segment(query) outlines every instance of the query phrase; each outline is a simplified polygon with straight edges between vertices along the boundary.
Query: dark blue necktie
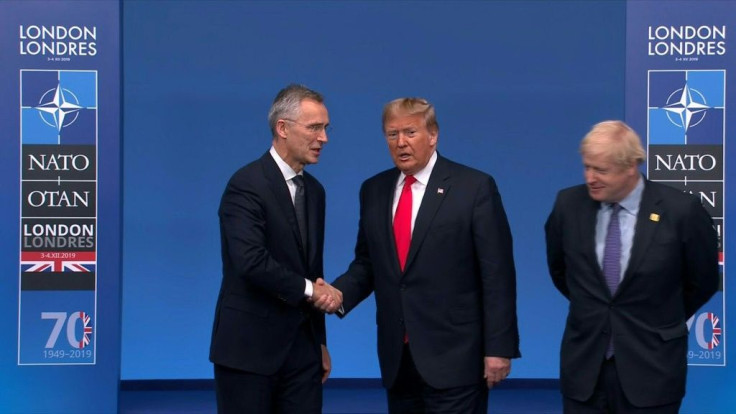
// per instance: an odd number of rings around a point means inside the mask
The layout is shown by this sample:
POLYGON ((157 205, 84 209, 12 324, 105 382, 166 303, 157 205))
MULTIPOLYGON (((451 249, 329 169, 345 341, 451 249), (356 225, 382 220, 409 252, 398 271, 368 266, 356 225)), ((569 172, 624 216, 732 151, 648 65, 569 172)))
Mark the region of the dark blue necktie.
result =
POLYGON ((303 247, 306 252, 307 248, 307 227, 306 208, 305 197, 304 180, 301 175, 296 175, 292 180, 296 186, 296 190, 294 200, 294 204, 297 221, 303 247))
MULTIPOLYGON (((603 258, 603 271, 606 283, 613 297, 619 285, 621 274, 621 233, 619 221, 619 212, 622 207, 618 204, 612 204, 612 213, 610 219, 606 236, 603 258)), ((606 358, 609 359, 614 355, 613 342, 613 334, 612 332, 606 352, 606 358)))
POLYGON ((619 212, 622 207, 618 204, 612 204, 612 211, 606 236, 603 258, 603 271, 608 287, 613 295, 616 291, 620 281, 621 271, 621 233, 619 221, 619 212))

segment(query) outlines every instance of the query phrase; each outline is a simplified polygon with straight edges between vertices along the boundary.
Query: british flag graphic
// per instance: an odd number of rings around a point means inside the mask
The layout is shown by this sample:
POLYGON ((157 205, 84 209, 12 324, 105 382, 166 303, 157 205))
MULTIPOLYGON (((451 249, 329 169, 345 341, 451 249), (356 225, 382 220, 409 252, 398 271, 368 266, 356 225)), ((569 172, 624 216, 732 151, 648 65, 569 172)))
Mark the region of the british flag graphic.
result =
POLYGON ((21 272, 95 272, 96 264, 96 252, 21 252, 21 272))
POLYGON ((91 319, 89 315, 84 312, 80 312, 80 318, 83 323, 83 330, 82 339, 79 344, 79 348, 82 349, 90 344, 90 336, 92 333, 92 326, 90 326, 91 319))
POLYGON ((721 320, 713 313, 707 313, 707 318, 711 323, 712 331, 711 336, 711 340, 707 344, 707 349, 711 350, 717 347, 720 343, 720 337, 722 333, 722 330, 719 324, 721 320))

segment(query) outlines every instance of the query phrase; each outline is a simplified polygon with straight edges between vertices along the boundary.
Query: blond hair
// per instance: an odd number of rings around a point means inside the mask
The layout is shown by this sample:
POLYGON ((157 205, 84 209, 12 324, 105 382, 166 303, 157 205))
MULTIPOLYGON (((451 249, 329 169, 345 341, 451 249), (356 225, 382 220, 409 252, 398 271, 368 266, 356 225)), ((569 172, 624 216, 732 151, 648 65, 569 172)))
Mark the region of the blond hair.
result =
POLYGON ((439 133, 439 127, 433 105, 425 99, 416 97, 397 98, 384 106, 382 117, 382 124, 385 132, 385 125, 389 119, 399 116, 408 116, 420 114, 423 115, 427 129, 432 132, 439 133))
POLYGON ((623 167, 628 167, 635 164, 640 165, 645 161, 646 154, 641 144, 641 140, 638 134, 624 122, 615 120, 599 122, 587 134, 583 139, 580 146, 580 152, 583 156, 588 155, 596 155, 601 154, 609 156, 614 163, 623 167))

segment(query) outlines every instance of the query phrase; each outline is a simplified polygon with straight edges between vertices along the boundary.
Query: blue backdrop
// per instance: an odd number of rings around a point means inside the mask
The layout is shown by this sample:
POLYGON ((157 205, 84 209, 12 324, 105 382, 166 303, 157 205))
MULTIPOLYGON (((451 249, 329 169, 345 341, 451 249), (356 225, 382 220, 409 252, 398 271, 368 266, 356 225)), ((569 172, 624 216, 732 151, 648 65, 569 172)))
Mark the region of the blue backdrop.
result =
MULTIPOLYGON (((100 281, 100 319, 110 334, 101 343, 96 367, 52 367, 46 376, 31 367, 17 367, 18 195, 19 148, 17 122, 18 66, 0 64, 0 87, 7 111, 1 114, 5 150, 0 153, 0 212, 4 225, 0 234, 0 268, 7 282, 0 285, 0 350, 5 352, 0 378, 0 407, 20 407, 21 388, 34 386, 44 390, 40 404, 51 404, 77 376, 100 387, 115 382, 119 368, 122 380, 212 378, 212 370, 207 358, 214 307, 221 276, 217 208, 226 181, 237 168, 265 153, 271 142, 266 116, 275 92, 290 82, 304 83, 324 94, 334 128, 319 164, 308 168, 325 186, 328 200, 325 254, 325 278, 330 281, 344 271, 352 257, 357 227, 359 186, 364 179, 392 165, 381 130, 380 116, 383 103, 401 96, 423 96, 435 104, 440 125, 439 150, 443 155, 495 175, 513 231, 518 278, 518 309, 523 359, 514 361, 512 378, 557 378, 559 346, 567 305, 548 280, 542 227, 558 189, 583 182, 577 144, 593 124, 605 119, 625 118, 626 34, 627 3, 623 0, 477 1, 122 1, 124 128, 122 358, 117 361, 117 278, 100 281), (104 385, 91 371, 106 370, 104 385)), ((377 378, 374 305, 371 297, 345 320, 328 317, 328 344, 333 358, 334 378, 377 378)), ((105 274, 116 275, 119 227, 118 140, 100 143, 100 154, 109 160, 100 171, 99 218, 111 223, 98 239, 105 247, 105 274)), ((730 367, 691 367, 684 411, 725 412, 735 404, 727 392, 736 375, 730 367)), ((36 7, 47 15, 46 24, 79 24, 101 7, 116 10, 97 14, 116 33, 118 2, 13 2, 1 3, 7 7, 36 7), (78 12, 59 21, 57 10, 71 4, 78 12)), ((100 100, 110 99, 118 93, 117 68, 108 68, 98 81, 100 100)), ((116 99, 100 105, 100 131, 118 131, 116 99)), ((14 23, 3 26, 0 47, 17 56, 18 27, 14 23)), ((113 53, 118 44, 108 31, 102 51, 113 53)), ((83 59, 71 62, 66 69, 89 70, 83 59)), ((727 191, 726 216, 734 212, 733 195, 727 191)), ((731 14, 736 3, 711 2, 731 14)), ((736 155, 726 144, 723 154, 728 164, 736 155)), ((655 20, 662 2, 649 0, 655 20)), ((730 324, 723 314, 724 343, 730 324)), ((725 256, 733 256, 733 246, 726 241, 725 256)), ((101 400, 97 387, 84 392, 101 400)), ((29 18, 25 12, 0 16, 29 18)), ((699 20, 700 11, 686 17, 699 20)), ((726 302, 726 314, 735 306, 726 302)))
MULTIPOLYGON (((323 182, 327 192, 326 279, 331 281, 345 269, 351 259, 357 230, 358 192, 362 180, 392 165, 381 130, 380 117, 383 104, 398 96, 423 95, 435 104, 440 126, 439 149, 442 154, 490 173, 497 179, 513 232, 518 276, 518 308, 523 358, 514 362, 512 378, 555 378, 558 374, 558 353, 567 305, 549 282, 544 253, 543 226, 557 190, 582 181, 582 169, 577 151, 579 140, 596 121, 624 117, 625 3, 619 1, 477 2, 355 1, 339 2, 125 1, 124 6, 125 178, 122 379, 212 378, 207 358, 212 318, 221 275, 217 207, 227 179, 239 167, 266 152, 271 139, 265 115, 276 92, 287 83, 300 82, 324 93, 334 129, 319 164, 308 169, 323 182)), ((345 320, 328 319, 328 340, 336 378, 379 377, 375 340, 375 310, 372 296, 345 320)))

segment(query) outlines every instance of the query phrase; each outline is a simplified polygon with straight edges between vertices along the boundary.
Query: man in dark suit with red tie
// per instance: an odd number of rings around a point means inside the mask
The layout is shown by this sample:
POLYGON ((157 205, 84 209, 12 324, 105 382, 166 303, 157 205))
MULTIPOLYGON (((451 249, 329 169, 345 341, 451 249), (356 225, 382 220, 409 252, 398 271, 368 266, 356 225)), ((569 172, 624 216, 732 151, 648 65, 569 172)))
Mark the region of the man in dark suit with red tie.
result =
POLYGON ((697 198, 668 186, 644 179, 637 168, 646 160, 639 136, 622 121, 607 121, 595 125, 582 141, 581 148, 586 183, 560 191, 545 227, 549 270, 555 286, 569 301, 569 311, 560 354, 560 375, 565 413, 631 413, 676 414, 685 392, 688 333, 686 322, 716 291, 719 285, 717 237, 710 217, 697 198))
POLYGON ((320 94, 300 85, 291 85, 278 92, 268 116, 273 139, 271 149, 260 158, 237 171, 229 181, 222 198, 219 211, 223 268, 223 278, 217 303, 209 357, 214 366, 218 412, 227 414, 320 413, 322 405, 322 384, 329 374, 332 365, 327 351, 324 315, 306 300, 315 297, 323 298, 326 307, 339 305, 341 294, 322 281, 325 207, 325 194, 322 185, 303 169, 306 165, 317 163, 322 149, 327 140, 328 113, 320 94))
POLYGON ((511 358, 520 357, 516 312, 515 270, 510 229, 495 182, 489 175, 451 161, 436 152, 439 129, 433 106, 421 98, 401 98, 388 103, 383 111, 383 129, 395 167, 364 181, 360 193, 360 220, 354 259, 346 273, 332 284, 343 292, 343 317, 371 293, 375 293, 379 361, 390 413, 487 413, 488 388, 506 378, 511 368, 511 358))

